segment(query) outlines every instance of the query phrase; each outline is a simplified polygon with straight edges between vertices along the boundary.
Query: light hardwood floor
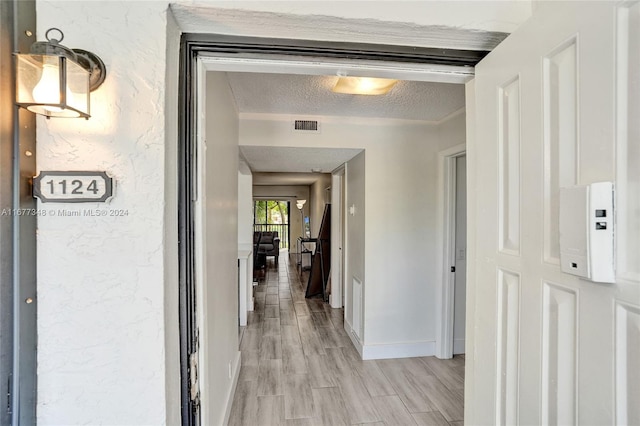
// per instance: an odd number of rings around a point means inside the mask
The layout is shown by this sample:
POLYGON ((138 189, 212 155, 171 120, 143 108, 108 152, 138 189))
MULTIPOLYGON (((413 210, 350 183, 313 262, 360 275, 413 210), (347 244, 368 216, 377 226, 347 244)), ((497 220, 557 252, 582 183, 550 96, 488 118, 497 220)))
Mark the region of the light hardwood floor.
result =
POLYGON ((431 357, 362 361, 343 328, 343 309, 332 309, 320 299, 305 299, 303 287, 293 260, 289 262, 284 252, 277 268, 270 259, 264 279, 255 288, 255 311, 249 313, 248 324, 241 334, 242 365, 230 417, 230 425, 260 426, 265 425, 463 425, 464 356, 457 356, 450 360, 441 360, 431 357))

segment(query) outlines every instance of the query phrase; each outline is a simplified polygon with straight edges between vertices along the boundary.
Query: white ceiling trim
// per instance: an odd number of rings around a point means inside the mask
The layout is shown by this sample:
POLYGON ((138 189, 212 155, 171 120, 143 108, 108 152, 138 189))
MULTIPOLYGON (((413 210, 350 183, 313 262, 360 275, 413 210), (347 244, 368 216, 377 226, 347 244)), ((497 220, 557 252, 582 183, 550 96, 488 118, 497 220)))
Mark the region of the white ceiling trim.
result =
POLYGON ((433 124, 439 125, 444 123, 456 117, 465 113, 466 113, 466 107, 463 107, 449 114, 438 121, 433 124))
POLYGON ((474 76, 474 69, 470 67, 463 67, 429 64, 410 64, 397 62, 348 60, 318 60, 318 58, 302 58, 294 59, 290 56, 284 55, 269 55, 269 60, 263 57, 267 55, 255 55, 255 57, 226 57, 216 53, 210 53, 199 55, 198 60, 207 71, 246 72, 311 75, 327 75, 375 77, 427 82, 463 84, 471 80, 474 76))
MULTIPOLYGON (((239 120, 249 120, 287 122, 293 123, 294 120, 317 120, 320 124, 325 123, 334 123, 339 124, 343 123, 367 125, 369 126, 384 125, 403 125, 436 126, 465 113, 467 108, 463 107, 436 121, 416 120, 392 118, 359 117, 353 116, 345 117, 295 114, 249 113, 239 113, 239 120)), ((308 132, 309 136, 314 132, 308 132)))
POLYGON ((309 173, 314 169, 320 169, 322 173, 329 173, 347 162, 360 153, 363 149, 349 148, 329 148, 307 147, 273 147, 240 145, 239 150, 253 172, 277 173, 281 172, 290 173, 305 173, 309 176, 315 176, 309 173))

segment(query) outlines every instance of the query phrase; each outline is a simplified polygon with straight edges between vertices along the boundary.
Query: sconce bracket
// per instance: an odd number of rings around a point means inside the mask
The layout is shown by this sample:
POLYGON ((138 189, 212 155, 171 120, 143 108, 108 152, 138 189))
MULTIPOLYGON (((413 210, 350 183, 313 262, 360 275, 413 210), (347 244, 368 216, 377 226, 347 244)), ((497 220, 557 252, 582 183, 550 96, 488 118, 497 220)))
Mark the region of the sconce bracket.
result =
POLYGON ((75 54, 76 54, 78 63, 90 72, 90 76, 89 80, 90 86, 90 91, 93 91, 99 87, 104 81, 106 77, 106 67, 103 61, 94 53, 81 49, 72 49, 75 54))

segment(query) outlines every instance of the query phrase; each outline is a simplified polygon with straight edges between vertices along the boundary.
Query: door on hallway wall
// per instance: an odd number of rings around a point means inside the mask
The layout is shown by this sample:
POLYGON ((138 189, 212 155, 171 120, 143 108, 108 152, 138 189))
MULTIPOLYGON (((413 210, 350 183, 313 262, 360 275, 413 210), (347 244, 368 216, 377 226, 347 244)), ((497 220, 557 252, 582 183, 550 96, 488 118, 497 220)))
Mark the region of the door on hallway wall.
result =
POLYGON ((465 353, 465 330, 466 308, 466 252, 467 230, 466 213, 467 209, 466 202, 467 198, 466 187, 466 156, 463 155, 455 158, 456 179, 455 190, 455 268, 454 295, 454 306, 453 351, 454 355, 465 353))
POLYGON ((475 93, 475 141, 467 152, 476 167, 471 180, 476 199, 470 235, 475 244, 469 285, 474 287, 474 357, 468 357, 467 384, 469 388, 465 421, 476 424, 640 424, 640 245, 640 126, 637 118, 640 111, 640 6, 638 2, 536 2, 534 16, 496 48, 476 68, 475 93), (614 284, 594 283, 560 271, 559 232, 559 188, 601 181, 615 181, 617 270, 614 284))

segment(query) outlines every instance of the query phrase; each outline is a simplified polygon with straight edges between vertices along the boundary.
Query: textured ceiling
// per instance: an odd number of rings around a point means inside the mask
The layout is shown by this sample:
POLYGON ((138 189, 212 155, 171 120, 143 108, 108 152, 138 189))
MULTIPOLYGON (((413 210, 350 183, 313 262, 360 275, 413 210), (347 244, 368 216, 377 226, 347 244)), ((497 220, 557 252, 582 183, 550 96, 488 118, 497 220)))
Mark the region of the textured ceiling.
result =
POLYGON ((228 72, 232 90, 240 113, 290 114, 328 116, 343 116, 418 120, 436 122, 465 106, 464 86, 459 84, 401 81, 386 95, 376 96, 353 95, 333 93, 331 90, 338 77, 334 76, 322 76, 228 72))
POLYGON ((242 156, 250 167, 253 172, 276 172, 299 173, 311 173, 313 169, 320 169, 321 172, 329 173, 358 154, 362 150, 356 149, 334 149, 312 148, 248 146, 241 146, 240 151, 242 156))
POLYGON ((313 184, 324 175, 320 173, 284 173, 262 172, 254 172, 252 175, 253 185, 263 186, 292 185, 298 185, 307 186, 313 184))

